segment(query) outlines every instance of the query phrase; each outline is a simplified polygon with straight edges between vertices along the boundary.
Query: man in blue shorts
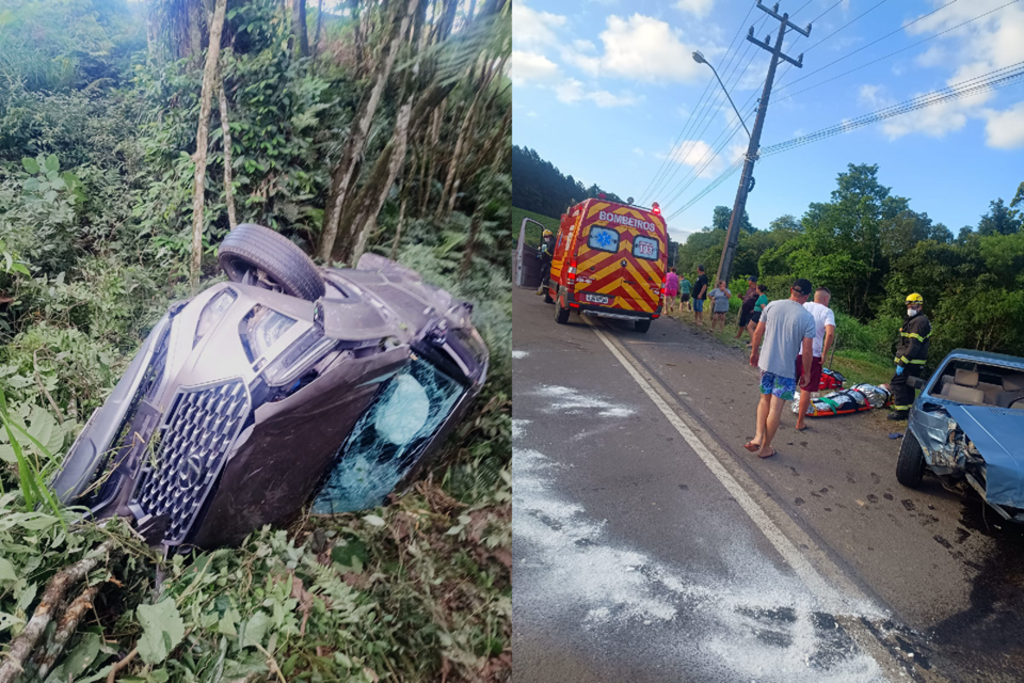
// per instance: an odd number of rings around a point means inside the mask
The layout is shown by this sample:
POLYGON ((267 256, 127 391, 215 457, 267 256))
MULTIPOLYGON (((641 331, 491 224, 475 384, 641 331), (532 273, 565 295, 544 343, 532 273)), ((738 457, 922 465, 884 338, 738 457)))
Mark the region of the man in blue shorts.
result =
POLYGON ((703 308, 708 292, 708 279, 703 264, 698 264, 698 276, 693 289, 694 293, 693 304, 693 309, 695 313, 695 323, 699 326, 703 327, 703 308))
POLYGON ((793 283, 790 299, 774 301, 765 306, 752 340, 751 365, 760 368, 760 398, 757 410, 756 436, 743 447, 763 458, 772 457, 776 452, 771 443, 778 429, 784 404, 794 398, 798 384, 802 389, 809 383, 816 327, 814 318, 803 306, 812 291, 812 284, 802 277, 793 283), (795 379, 797 355, 802 355, 803 367, 799 382, 795 379), (765 345, 761 349, 762 338, 765 345))

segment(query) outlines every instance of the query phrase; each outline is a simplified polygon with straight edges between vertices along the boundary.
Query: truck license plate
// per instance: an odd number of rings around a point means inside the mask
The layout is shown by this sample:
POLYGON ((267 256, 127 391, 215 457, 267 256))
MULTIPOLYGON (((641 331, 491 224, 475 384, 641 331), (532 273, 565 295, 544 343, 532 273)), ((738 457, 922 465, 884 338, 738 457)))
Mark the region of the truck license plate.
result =
POLYGON ((610 297, 606 295, 596 294, 587 293, 585 296, 587 301, 591 303, 602 304, 606 304, 610 303, 610 297))

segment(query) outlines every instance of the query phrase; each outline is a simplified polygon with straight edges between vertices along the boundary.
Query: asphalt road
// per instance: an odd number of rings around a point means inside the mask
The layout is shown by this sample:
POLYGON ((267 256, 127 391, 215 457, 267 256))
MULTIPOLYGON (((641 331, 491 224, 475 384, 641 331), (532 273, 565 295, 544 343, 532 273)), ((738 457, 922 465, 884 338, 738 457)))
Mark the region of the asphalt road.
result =
POLYGON ((862 681, 895 680, 1020 681, 1024 663, 1020 616, 1024 598, 1024 535, 1016 528, 1005 528, 975 497, 964 500, 929 478, 918 492, 902 488, 893 476, 898 442, 887 438, 892 425, 873 413, 812 421, 808 432, 794 431, 795 415, 787 410, 775 444, 780 454, 762 462, 741 448, 753 433, 757 375, 744 354, 677 320, 656 320, 647 334, 635 333, 630 325, 570 317, 570 325, 555 325, 552 308, 525 289, 514 292, 513 620, 516 681, 862 681))

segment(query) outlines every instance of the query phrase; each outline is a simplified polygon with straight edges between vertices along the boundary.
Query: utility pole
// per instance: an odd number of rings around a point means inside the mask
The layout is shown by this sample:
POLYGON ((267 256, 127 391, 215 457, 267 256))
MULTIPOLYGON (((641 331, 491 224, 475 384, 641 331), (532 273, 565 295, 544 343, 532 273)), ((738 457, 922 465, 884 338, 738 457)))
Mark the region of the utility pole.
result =
POLYGON ((783 60, 798 68, 802 68, 803 53, 796 61, 782 52, 783 41, 788 27, 808 38, 812 25, 807 25, 806 29, 802 29, 790 22, 788 14, 778 15, 779 3, 770 8, 764 5, 758 0, 756 7, 781 22, 774 47, 770 44, 771 36, 767 35, 763 42, 754 37, 754 27, 751 27, 746 39, 772 54, 767 76, 750 140, 733 209, 716 279, 728 281, 737 246, 739 230, 745 210, 747 196, 754 186, 753 170, 759 148, 759 144, 774 78, 779 60, 783 60))

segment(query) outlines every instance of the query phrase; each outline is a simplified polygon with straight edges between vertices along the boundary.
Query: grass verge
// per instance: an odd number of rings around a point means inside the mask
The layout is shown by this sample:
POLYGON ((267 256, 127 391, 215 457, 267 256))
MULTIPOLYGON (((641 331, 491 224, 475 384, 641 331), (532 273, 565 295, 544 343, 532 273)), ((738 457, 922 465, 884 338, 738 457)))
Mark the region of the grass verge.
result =
MULTIPOLYGON (((523 209, 512 207, 512 218, 515 235, 515 239, 518 240, 519 230, 524 218, 528 218, 541 223, 553 232, 557 233, 560 221, 559 219, 545 216, 523 209)), ((526 230, 526 243, 532 246, 538 246, 541 240, 542 228, 533 223, 527 223, 526 230)))

